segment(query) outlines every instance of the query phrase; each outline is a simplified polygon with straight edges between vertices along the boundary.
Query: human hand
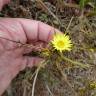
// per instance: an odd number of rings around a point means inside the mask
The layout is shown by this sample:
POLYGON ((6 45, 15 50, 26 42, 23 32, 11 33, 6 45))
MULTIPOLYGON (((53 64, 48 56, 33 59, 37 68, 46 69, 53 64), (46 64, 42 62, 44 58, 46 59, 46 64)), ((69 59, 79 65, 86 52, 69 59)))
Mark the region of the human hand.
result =
POLYGON ((27 43, 31 44, 35 44, 35 46, 42 44, 45 45, 50 41, 54 33, 54 28, 47 25, 41 22, 32 20, 25 19, 21 19, 13 18, 15 19, 9 18, 0 18, 0 96, 8 86, 13 78, 22 70, 26 68, 27 67, 31 67, 35 65, 42 60, 38 57, 34 57, 24 56, 22 55, 33 50, 29 48, 29 49, 24 46, 21 45, 23 44, 27 44, 27 43), (22 43, 19 47, 19 45, 20 44, 16 43, 17 42, 21 42, 22 43), (16 41, 16 42, 12 42, 13 41, 15 41, 16 41), (7 39, 9 39, 9 40, 6 40, 7 39), (2 36, 3 38, 1 38, 2 36))
MULTIPOLYGON (((30 20, 26 19, 22 19, 14 18, 15 19, 9 18, 0 18, 0 96, 6 89, 11 82, 12 80, 19 72, 27 67, 31 67, 37 64, 41 61, 41 58, 37 57, 32 57, 24 56, 25 53, 30 53, 32 51, 32 47, 27 47, 22 45, 30 44, 34 44, 35 46, 42 45, 47 45, 47 44, 51 39, 54 33, 54 28, 43 23, 38 21, 30 20), (18 43, 19 42, 21 43, 18 43)), ((1 9, 3 5, 7 4, 9 0, 0 0, 0 9, 1 9)))

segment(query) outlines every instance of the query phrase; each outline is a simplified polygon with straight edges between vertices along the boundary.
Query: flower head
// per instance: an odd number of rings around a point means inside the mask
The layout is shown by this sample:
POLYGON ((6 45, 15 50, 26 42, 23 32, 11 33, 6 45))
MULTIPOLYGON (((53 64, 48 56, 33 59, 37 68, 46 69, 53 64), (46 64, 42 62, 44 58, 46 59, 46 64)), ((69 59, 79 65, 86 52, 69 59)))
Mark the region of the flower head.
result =
POLYGON ((52 41, 51 41, 54 48, 59 51, 61 52, 66 50, 69 51, 72 49, 72 45, 73 45, 71 41, 69 36, 65 34, 58 34, 54 35, 54 37, 52 41))

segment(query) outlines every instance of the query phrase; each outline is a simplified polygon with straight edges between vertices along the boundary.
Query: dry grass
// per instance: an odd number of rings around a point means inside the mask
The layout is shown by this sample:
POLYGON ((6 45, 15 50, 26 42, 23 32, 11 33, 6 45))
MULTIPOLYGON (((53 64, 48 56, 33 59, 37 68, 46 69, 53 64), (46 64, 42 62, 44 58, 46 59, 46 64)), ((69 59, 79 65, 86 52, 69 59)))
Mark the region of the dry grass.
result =
POLYGON ((1 13, 2 16, 9 17, 21 17, 26 18, 39 20, 51 25, 51 26, 55 27, 59 29, 63 32, 65 32, 70 35, 71 38, 74 44, 74 49, 70 52, 65 52, 63 55, 69 58, 74 61, 82 62, 80 64, 84 63, 84 65, 89 64, 95 67, 83 68, 76 66, 75 67, 71 61, 70 63, 70 60, 64 60, 56 63, 56 61, 59 57, 53 54, 52 57, 53 59, 50 58, 45 67, 46 68, 42 68, 39 70, 38 77, 36 74, 36 68, 28 69, 27 69, 22 72, 15 78, 5 94, 4 95, 4 96, 34 96, 35 93, 35 96, 95 96, 96 94, 96 90, 94 89, 90 89, 89 86, 91 81, 96 81, 96 74, 95 76, 96 70, 96 21, 96 17, 94 16, 90 17, 86 17, 85 14, 83 17, 79 17, 80 13, 77 14, 78 9, 76 9, 78 5, 63 3, 62 4, 62 0, 60 0, 60 2, 56 0, 53 2, 49 0, 46 0, 43 2, 40 0, 37 3, 33 0, 23 0, 25 1, 19 0, 13 0, 9 5, 5 7, 1 13), (32 91, 34 94, 32 95, 32 91), (57 3, 54 2, 56 1, 57 3), (37 4, 40 3, 39 5, 37 4), (63 4, 62 6, 60 5, 63 4))

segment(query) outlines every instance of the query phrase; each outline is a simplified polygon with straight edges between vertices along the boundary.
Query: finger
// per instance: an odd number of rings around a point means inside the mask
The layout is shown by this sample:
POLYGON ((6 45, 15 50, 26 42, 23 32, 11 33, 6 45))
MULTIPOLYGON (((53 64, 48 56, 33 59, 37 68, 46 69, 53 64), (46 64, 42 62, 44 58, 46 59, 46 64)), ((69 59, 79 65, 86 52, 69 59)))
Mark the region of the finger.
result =
POLYGON ((27 60, 26 65, 26 67, 28 67, 32 68, 34 66, 39 66, 37 65, 41 63, 40 62, 44 59, 37 57, 33 57, 25 56, 24 58, 27 60))
POLYGON ((48 42, 52 39, 55 32, 55 31, 59 33, 60 31, 50 26, 39 21, 32 20, 26 19, 17 19, 21 24, 23 28, 23 29, 25 32, 26 36, 28 40, 28 41, 32 42, 30 41, 38 41, 39 40, 44 42, 48 42))
POLYGON ((11 1, 9 0, 0 0, 0 11, 4 5, 9 3, 11 1))

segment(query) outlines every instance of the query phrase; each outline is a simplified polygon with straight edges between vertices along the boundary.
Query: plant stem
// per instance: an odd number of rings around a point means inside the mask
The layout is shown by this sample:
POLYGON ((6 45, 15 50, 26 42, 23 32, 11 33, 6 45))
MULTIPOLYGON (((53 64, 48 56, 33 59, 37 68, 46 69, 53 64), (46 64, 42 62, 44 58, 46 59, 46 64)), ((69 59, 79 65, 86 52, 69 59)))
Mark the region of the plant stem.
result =
POLYGON ((43 67, 45 63, 46 64, 45 60, 41 62, 36 71, 36 74, 33 81, 32 91, 32 95, 30 96, 34 96, 35 86, 37 77, 39 72, 42 67, 42 65, 43 67))
POLYGON ((39 71, 41 67, 37 68, 35 77, 34 78, 32 89, 32 95, 30 96, 34 96, 34 93, 36 81, 39 71))
POLYGON ((85 64, 75 61, 72 60, 64 56, 62 55, 64 54, 61 54, 61 58, 64 60, 68 61, 73 64, 76 65, 81 66, 79 67, 86 68, 91 67, 91 65, 89 64, 85 64))

